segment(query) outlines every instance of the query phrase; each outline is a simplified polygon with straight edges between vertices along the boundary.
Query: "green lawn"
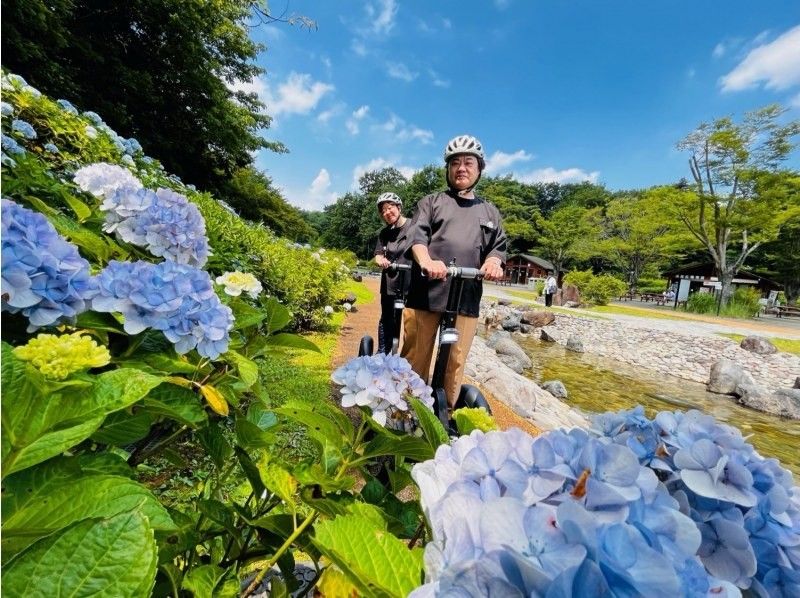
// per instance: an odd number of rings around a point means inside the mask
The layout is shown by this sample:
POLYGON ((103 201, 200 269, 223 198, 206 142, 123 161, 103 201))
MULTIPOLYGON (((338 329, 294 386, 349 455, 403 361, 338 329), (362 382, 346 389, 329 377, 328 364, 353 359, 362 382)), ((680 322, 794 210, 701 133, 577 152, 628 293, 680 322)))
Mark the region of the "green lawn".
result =
POLYGON ((589 308, 592 312, 606 313, 610 313, 650 318, 655 319, 682 320, 691 320, 691 317, 677 315, 660 311, 656 309, 641 308, 630 306, 624 306, 615 304, 596 306, 589 308))
MULTIPOLYGON (((794 339, 788 339, 772 337, 768 339, 778 350, 796 355, 800 355, 800 340, 794 339)), ((732 333, 717 333, 720 335, 732 339, 738 343, 745 337, 743 335, 732 333)))

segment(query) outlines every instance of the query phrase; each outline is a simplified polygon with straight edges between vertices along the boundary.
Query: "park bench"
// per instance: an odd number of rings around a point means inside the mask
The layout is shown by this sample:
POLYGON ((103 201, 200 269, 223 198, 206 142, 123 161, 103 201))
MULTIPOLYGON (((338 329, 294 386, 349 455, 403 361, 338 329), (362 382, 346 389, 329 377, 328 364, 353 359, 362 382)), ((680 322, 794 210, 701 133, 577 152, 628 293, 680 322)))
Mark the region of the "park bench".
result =
POLYGON ((795 316, 800 317, 800 306, 793 306, 787 305, 785 306, 775 306, 776 313, 776 317, 791 317, 795 316))
POLYGON ((635 299, 635 294, 632 290, 628 292, 623 294, 619 296, 619 300, 622 301, 629 301, 635 299))

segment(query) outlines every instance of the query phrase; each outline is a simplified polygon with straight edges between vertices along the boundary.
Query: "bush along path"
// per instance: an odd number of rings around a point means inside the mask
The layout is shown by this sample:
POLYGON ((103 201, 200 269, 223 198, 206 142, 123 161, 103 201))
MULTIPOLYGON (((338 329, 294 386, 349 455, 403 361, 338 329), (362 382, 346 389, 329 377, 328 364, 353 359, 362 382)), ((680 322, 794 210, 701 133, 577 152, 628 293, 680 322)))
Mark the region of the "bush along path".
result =
POLYGON ((553 430, 534 437, 516 428, 500 431, 474 430, 452 442, 432 412, 430 389, 397 356, 350 359, 332 372, 342 407, 357 407, 364 415, 355 425, 337 405, 298 393, 281 394, 268 381, 286 351, 318 349, 293 331, 325 323, 343 287, 347 266, 335 253, 298 248, 233 215, 209 195, 197 192, 163 171, 134 140, 120 137, 96 115, 44 96, 16 75, 2 75, 2 392, 2 591, 24 596, 249 596, 277 566, 283 578, 271 577, 271 595, 284 596, 296 592, 295 559, 313 563, 312 584, 324 595, 400 596, 471 595, 532 596, 740 596, 743 589, 759 596, 800 595, 800 498, 790 473, 774 460, 763 459, 738 432, 698 412, 663 412, 649 420, 640 408, 594 418, 591 429, 553 430), (143 482, 160 458, 172 464, 189 483, 179 499, 143 482), (370 476, 368 467, 388 456, 391 466, 384 484, 370 476), (421 501, 402 502, 396 496, 416 483, 421 501))

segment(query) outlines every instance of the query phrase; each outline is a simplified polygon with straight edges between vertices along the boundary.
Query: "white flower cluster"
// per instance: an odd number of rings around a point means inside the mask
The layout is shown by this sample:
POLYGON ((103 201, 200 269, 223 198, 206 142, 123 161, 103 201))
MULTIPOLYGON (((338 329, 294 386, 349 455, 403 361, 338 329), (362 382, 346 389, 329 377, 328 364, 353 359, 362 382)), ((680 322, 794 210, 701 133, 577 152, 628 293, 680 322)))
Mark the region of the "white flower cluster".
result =
POLYGON ((256 298, 263 290, 261 283, 252 274, 235 271, 233 272, 227 272, 215 279, 216 284, 225 286, 224 292, 231 296, 239 296, 243 292, 247 292, 251 297, 256 298))
POLYGON ((362 406, 370 408, 373 419, 383 426, 387 426, 387 417, 391 420, 410 419, 408 397, 416 397, 432 410, 433 405, 432 390, 412 369, 408 361, 400 356, 380 353, 373 356, 364 356, 356 358, 334 371, 331 376, 332 380, 341 387, 343 407, 362 406))

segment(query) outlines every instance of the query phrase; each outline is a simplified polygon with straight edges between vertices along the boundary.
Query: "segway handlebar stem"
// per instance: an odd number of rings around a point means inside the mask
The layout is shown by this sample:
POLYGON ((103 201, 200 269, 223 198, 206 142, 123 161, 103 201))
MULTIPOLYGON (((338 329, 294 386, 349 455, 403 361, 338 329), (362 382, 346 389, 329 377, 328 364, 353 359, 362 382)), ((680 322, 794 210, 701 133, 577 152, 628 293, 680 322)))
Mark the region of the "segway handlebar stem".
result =
POLYGON ((452 278, 471 279, 481 279, 484 277, 484 273, 479 269, 475 268, 463 267, 449 266, 447 270, 447 275, 452 278))
POLYGON ((411 271, 411 264, 403 264, 394 262, 389 265, 387 269, 393 272, 404 271, 411 271))

